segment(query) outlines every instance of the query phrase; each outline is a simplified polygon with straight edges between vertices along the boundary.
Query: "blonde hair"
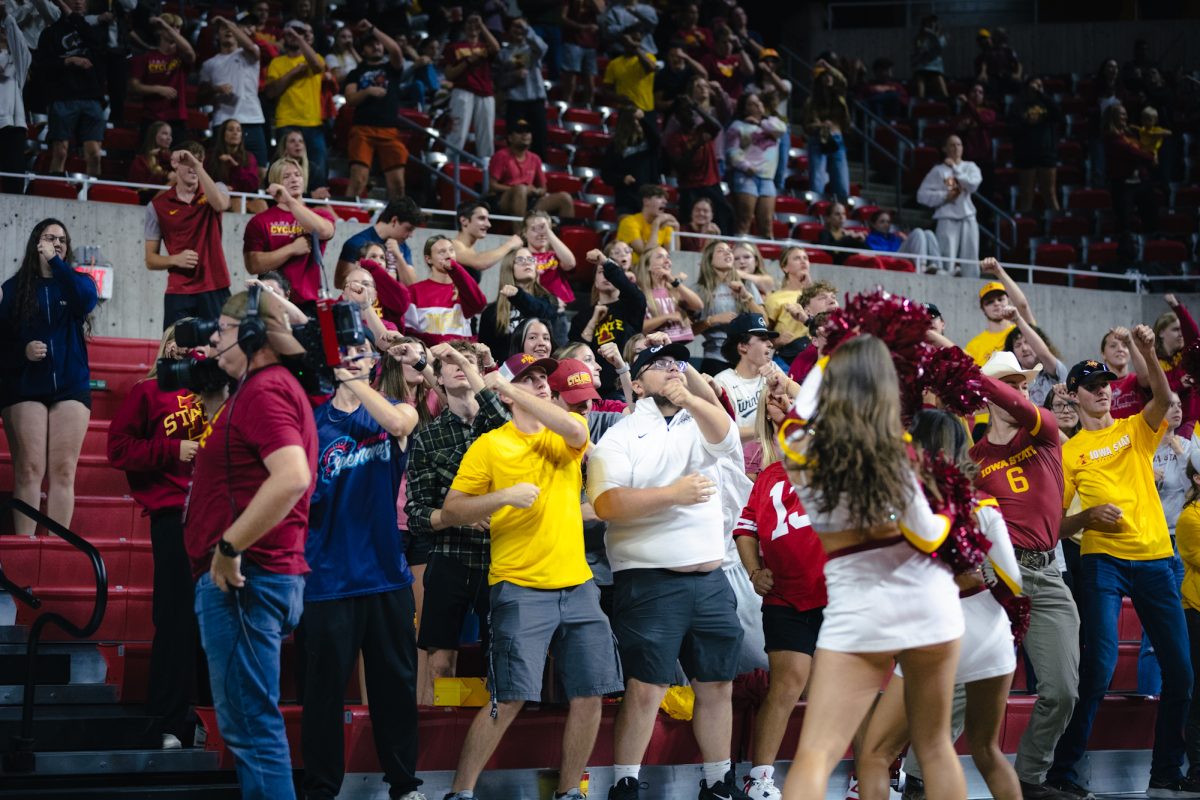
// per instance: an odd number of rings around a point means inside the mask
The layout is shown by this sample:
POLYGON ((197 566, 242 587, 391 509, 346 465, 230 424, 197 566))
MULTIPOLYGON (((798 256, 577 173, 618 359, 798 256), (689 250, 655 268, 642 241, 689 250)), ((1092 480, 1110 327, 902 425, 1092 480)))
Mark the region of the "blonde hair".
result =
MULTIPOLYGON (((499 283, 501 287, 512 284, 536 297, 548 300, 553 300, 553 295, 541 285, 539 278, 536 273, 527 286, 520 285, 515 278, 515 260, 519 251, 524 250, 532 253, 528 246, 524 245, 508 252, 501 261, 499 271, 499 283)), ((503 293, 499 291, 496 302, 496 333, 506 335, 511 321, 512 305, 510 298, 503 293)))
MULTIPOLYGON (((706 313, 718 287, 726 283, 731 279, 736 279, 736 273, 732 267, 729 274, 731 278, 721 279, 713 265, 713 254, 718 246, 726 243, 719 240, 713 240, 707 244, 701 254, 699 276, 697 283, 697 293, 701 298, 706 313)), ((752 301, 749 291, 735 298, 740 311, 747 311, 752 301)), ((757 258, 761 263, 761 255, 757 258)))
MULTIPOLYGON (((655 251, 663 248, 656 246, 645 251, 635 266, 635 273, 638 285, 642 290, 647 302, 646 318, 650 318, 663 311, 654 295, 653 279, 649 270, 649 256, 655 251)), ((664 287, 671 298, 676 311, 681 310, 679 290, 668 283, 664 287)))
POLYGON ((760 393, 754 423, 754 432, 761 449, 761 466, 763 470, 780 459, 777 432, 777 428, 771 419, 768 409, 770 393, 769 387, 765 386, 760 393))
POLYGON ((284 169, 289 166, 295 167, 300 170, 304 181, 304 187, 306 190, 308 176, 307 167, 298 160, 291 157, 284 157, 278 159, 270 165, 267 177, 268 185, 278 183, 282 180, 282 174, 284 169))
POLYGON ((277 145, 275 155, 276 161, 287 159, 291 160, 299 164, 302 168, 306 190, 309 183, 309 161, 306 148, 304 155, 298 158, 293 156, 288 155, 286 146, 288 138, 293 134, 300 135, 303 142, 303 135, 297 130, 291 130, 280 138, 277 145))
POLYGON ((151 365, 144 379, 157 379, 157 360, 166 357, 167 348, 175 342, 175 336, 176 324, 185 320, 181 319, 167 327, 163 332, 155 360, 151 365))

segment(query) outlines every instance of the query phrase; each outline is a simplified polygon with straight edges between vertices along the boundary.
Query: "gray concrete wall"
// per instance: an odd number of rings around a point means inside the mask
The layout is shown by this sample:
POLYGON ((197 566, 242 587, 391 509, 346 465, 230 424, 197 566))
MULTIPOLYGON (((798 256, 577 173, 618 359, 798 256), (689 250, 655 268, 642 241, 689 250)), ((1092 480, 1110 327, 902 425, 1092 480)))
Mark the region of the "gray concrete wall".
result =
MULTIPOLYGON (((114 299, 102 302, 94 318, 94 333, 107 336, 157 338, 161 332, 162 298, 167 275, 145 270, 143 254, 143 207, 0 195, 0 281, 14 274, 32 226, 45 217, 57 217, 67 225, 75 246, 96 245, 114 266, 114 299)), ((1041 325, 1061 350, 1066 363, 1096 354, 1101 336, 1113 325, 1152 321, 1165 307, 1161 297, 1036 285, 1024 288, 1041 325)), ((963 344, 983 327, 976 294, 983 281, 897 273, 817 264, 813 271, 815 278, 832 281, 842 292, 870 291, 880 284, 889 291, 937 304, 946 318, 950 337, 963 344)), ((224 221, 224 239, 229 266, 236 285, 247 277, 241 255, 242 236, 248 216, 227 214, 224 221)), ((330 277, 342 242, 364 226, 356 222, 341 222, 329 246, 327 264, 330 277)), ((676 253, 673 263, 694 280, 698 273, 698 254, 676 253)), ((495 297, 498 289, 495 269, 484 274, 483 288, 488 297, 495 297)), ((420 229, 409 242, 415 254, 419 254, 426 238, 439 232, 420 229)), ((1200 310, 1200 284, 1196 293, 1183 298, 1192 308, 1200 310)))

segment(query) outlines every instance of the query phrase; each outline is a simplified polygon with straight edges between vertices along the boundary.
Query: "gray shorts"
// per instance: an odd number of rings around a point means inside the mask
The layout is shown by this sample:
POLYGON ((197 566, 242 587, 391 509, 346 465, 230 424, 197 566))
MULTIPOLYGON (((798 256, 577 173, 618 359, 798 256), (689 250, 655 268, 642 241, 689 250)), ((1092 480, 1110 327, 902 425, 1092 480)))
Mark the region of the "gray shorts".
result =
POLYGON ((558 590, 538 590, 503 581, 492 586, 490 618, 492 637, 489 653, 489 683, 494 701, 539 701, 542 697, 542 683, 548 653, 553 652, 558 680, 566 698, 600 696, 624 691, 624 683, 615 640, 607 618, 600 608, 600 593, 593 580, 580 585, 558 590))
POLYGON ((744 632, 737 614, 737 599, 722 568, 706 573, 681 573, 663 569, 628 569, 614 573, 614 627, 626 676, 649 684, 668 685, 675 680, 677 659, 689 678, 703 682, 731 682, 737 675, 744 632))
POLYGON ((570 43, 564 43, 562 47, 561 60, 561 69, 566 72, 589 75, 597 75, 597 55, 595 50, 586 48, 570 43))

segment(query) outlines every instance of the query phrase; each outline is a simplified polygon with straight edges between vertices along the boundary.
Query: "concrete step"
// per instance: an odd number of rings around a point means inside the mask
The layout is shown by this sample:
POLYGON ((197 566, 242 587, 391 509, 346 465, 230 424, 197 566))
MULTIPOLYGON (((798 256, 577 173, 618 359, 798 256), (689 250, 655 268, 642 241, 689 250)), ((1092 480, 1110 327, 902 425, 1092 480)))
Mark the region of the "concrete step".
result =
MULTIPOLYGON (((102 683, 85 683, 83 684, 69 684, 39 685, 35 687, 35 703, 39 705, 68 705, 116 703, 119 699, 118 687, 102 683)), ((0 689, 0 706, 19 705, 23 703, 24 685, 2 685, 0 689)))

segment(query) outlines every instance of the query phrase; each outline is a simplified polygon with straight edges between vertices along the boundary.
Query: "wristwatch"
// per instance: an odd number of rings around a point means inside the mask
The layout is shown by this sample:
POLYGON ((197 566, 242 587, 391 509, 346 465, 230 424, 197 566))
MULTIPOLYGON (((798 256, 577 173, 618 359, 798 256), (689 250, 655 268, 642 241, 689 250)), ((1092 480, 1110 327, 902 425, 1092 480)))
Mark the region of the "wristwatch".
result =
POLYGON ((222 555, 228 558, 236 558, 240 556, 241 552, 235 549, 232 544, 223 538, 218 540, 218 549, 222 555))
POLYGON ((675 278, 671 281, 670 285, 673 287, 679 287, 681 283, 681 279, 677 278, 675 278))

